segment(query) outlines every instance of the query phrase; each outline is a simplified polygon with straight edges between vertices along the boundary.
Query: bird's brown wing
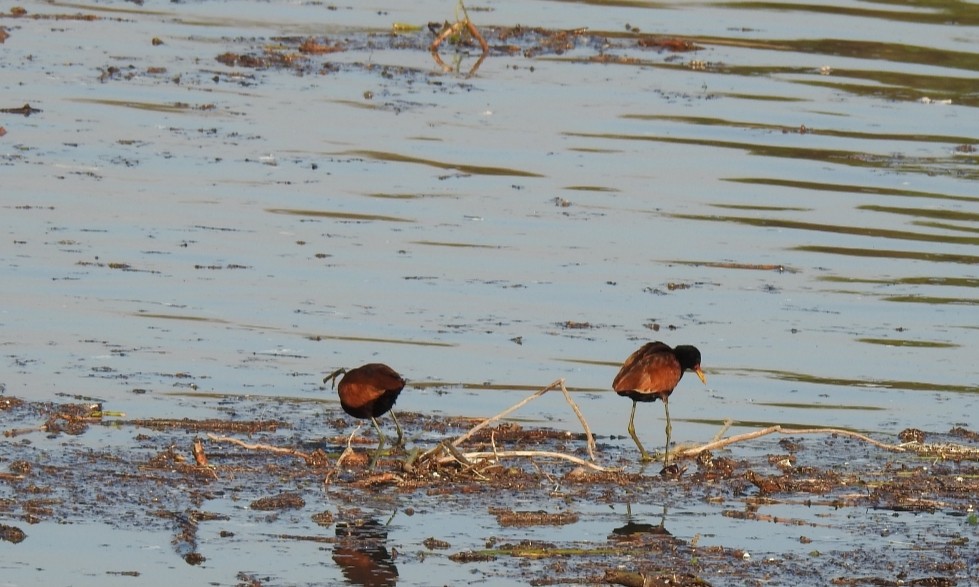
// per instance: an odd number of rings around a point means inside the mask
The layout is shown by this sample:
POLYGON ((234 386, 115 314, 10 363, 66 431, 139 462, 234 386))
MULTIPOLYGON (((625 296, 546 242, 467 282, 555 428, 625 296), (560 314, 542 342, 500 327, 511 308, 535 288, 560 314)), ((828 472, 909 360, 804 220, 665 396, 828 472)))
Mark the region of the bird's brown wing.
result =
POLYGON ((393 369, 385 364, 377 363, 370 363, 349 371, 344 377, 342 383, 365 385, 369 385, 377 388, 382 391, 399 391, 404 388, 406 381, 393 369))
POLYGON ((682 369, 671 348, 665 344, 660 342, 648 343, 635 352, 626 360, 613 382, 613 389, 620 393, 635 391, 652 394, 667 394, 675 388, 682 375, 682 369))
POLYGON ((369 418, 374 417, 374 404, 384 391, 368 383, 349 383, 343 380, 338 387, 338 393, 342 409, 348 414, 357 418, 369 418))
POLYGON ((348 371, 338 385, 338 392, 341 402, 341 406, 348 415, 360 418, 376 417, 390 410, 406 382, 398 373, 388 366, 380 363, 371 363, 348 371))

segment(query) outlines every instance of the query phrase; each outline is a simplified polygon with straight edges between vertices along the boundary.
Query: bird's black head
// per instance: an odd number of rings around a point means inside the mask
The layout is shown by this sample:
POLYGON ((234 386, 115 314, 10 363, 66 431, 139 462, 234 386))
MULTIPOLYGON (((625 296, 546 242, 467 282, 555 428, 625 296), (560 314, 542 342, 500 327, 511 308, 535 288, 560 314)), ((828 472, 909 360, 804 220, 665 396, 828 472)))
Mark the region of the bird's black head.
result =
POLYGON ((683 370, 693 370, 700 367, 701 360, 701 353, 696 347, 689 345, 680 345, 674 348, 674 353, 683 370))

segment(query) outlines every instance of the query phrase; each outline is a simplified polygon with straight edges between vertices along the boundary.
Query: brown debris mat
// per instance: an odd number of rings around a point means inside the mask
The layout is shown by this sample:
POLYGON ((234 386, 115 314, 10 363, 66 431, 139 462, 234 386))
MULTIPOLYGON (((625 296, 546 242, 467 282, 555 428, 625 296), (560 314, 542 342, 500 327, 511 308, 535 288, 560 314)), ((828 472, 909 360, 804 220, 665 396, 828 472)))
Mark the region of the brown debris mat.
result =
MULTIPOLYGON (((235 419, 166 419, 113 417, 96 403, 36 403, 10 396, 2 397, 6 441, 0 444, 0 480, 8 495, 0 500, 0 538, 11 543, 29 539, 31 530, 18 524, 99 520, 122 525, 163 523, 174 532, 173 552, 191 566, 205 563, 208 553, 195 537, 199 526, 229 519, 204 509, 210 498, 231 490, 254 511, 299 513, 324 527, 336 526, 337 537, 278 535, 278 540, 355 541, 347 521, 364 517, 349 513, 382 496, 399 508, 453 507, 495 517, 502 537, 510 530, 574 526, 591 505, 626 503, 665 491, 673 505, 694 508, 717 502, 716 513, 725 519, 798 528, 803 545, 820 526, 807 511, 814 507, 934 514, 975 528, 975 496, 979 494, 979 439, 974 431, 958 427, 945 434, 904 432, 908 442, 894 444, 849 431, 826 429, 792 430, 774 427, 675 451, 680 466, 674 475, 660 476, 657 466, 637 468, 633 452, 593 438, 582 414, 579 420, 585 433, 525 427, 503 418, 548 390, 565 390, 561 379, 492 419, 438 418, 404 412, 405 427, 416 446, 383 454, 371 469, 371 444, 356 443, 360 428, 348 434, 327 424, 349 425, 341 416, 312 416, 286 401, 274 420, 248 418, 250 413, 267 414, 267 404, 236 398, 235 419), (99 433, 94 446, 49 448, 61 438, 90 435, 95 428, 99 433), (799 516, 774 516, 765 509, 776 504, 798 509, 799 516), (312 505, 330 495, 330 508, 312 505), (172 487, 182 488, 175 501, 172 487)), ((438 533, 416 546, 462 564, 515 564, 513 571, 537 586, 561 582, 632 585, 708 585, 721 575, 741 584, 765 580, 738 545, 706 547, 672 536, 664 525, 630 522, 604 537, 593 536, 587 544, 494 540, 481 550, 459 550, 438 533), (529 568, 517 561, 537 561, 529 568)), ((875 565, 902 565, 908 584, 951 585, 977 563, 969 537, 945 530, 929 536, 929 556, 898 563, 870 545, 855 553, 824 553, 812 560, 784 555, 764 568, 764 576, 792 582, 814 562, 823 566, 818 580, 842 585, 891 584, 891 571, 873 572, 875 565), (866 561, 860 573, 839 570, 840 557, 866 561)))

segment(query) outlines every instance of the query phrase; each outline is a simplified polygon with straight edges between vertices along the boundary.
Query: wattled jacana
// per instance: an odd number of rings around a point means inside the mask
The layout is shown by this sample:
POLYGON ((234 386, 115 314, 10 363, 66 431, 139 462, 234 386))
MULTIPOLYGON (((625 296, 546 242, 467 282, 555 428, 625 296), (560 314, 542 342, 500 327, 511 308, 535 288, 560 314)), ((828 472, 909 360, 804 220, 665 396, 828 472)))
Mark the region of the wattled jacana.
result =
POLYGON ((348 371, 342 368, 335 371, 323 379, 323 384, 332 380, 337 388, 342 408, 348 415, 362 419, 371 419, 378 433, 379 441, 376 453, 378 456, 384 445, 385 438, 376 419, 389 411, 397 429, 398 439, 396 446, 402 446, 404 440, 402 430, 392 408, 407 381, 390 367, 380 363, 371 363, 348 371), (340 374, 344 376, 336 384, 336 379, 340 374))
POLYGON ((613 381, 613 389, 621 396, 626 396, 633 400, 633 405, 628 430, 640 450, 642 461, 647 462, 653 460, 645 450, 635 432, 634 421, 637 402, 651 402, 658 399, 663 402, 666 418, 666 450, 664 458, 664 466, 669 466, 669 447, 672 431, 668 405, 668 398, 682 377, 684 370, 693 370, 706 386, 706 378, 700 367, 701 357, 700 351, 695 346, 683 345, 672 348, 663 342, 655 341, 644 345, 627 358, 613 381))

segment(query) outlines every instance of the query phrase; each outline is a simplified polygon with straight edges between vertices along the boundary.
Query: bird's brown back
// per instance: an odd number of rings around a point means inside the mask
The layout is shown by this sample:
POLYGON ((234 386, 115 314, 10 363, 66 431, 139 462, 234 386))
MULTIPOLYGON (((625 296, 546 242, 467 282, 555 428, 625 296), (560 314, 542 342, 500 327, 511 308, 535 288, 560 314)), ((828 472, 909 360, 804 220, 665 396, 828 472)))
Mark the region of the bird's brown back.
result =
POLYGON ((395 403, 406 382, 398 373, 388 366, 380 363, 371 363, 346 372, 337 387, 342 409, 348 414, 357 418, 376 418, 389 411, 395 403))
POLYGON ((627 396, 636 401, 653 401, 664 398, 670 395, 682 377, 683 370, 671 347, 661 342, 652 342, 644 345, 628 357, 613 381, 613 388, 620 396, 627 396))

